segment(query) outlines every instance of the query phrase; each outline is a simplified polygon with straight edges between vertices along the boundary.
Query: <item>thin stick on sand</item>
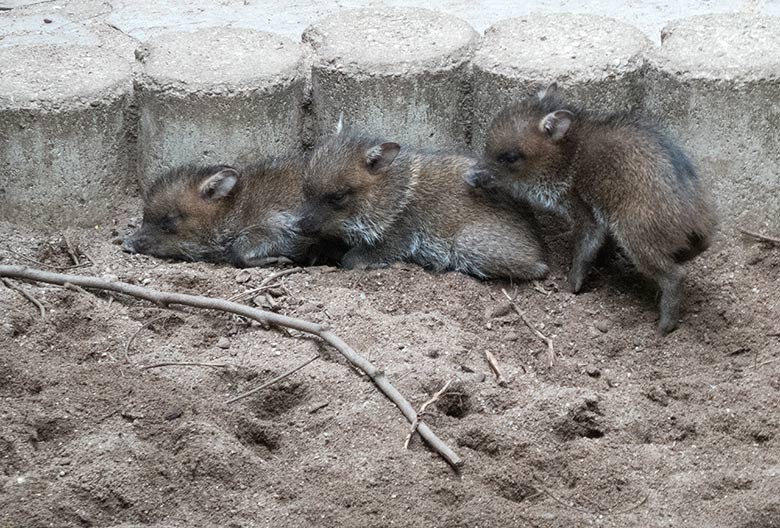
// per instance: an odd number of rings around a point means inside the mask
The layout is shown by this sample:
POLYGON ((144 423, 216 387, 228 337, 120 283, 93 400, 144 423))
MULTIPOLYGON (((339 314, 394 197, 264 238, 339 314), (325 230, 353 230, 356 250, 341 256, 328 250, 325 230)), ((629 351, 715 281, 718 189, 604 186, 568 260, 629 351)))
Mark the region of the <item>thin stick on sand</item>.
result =
POLYGON ((533 325, 530 322, 516 304, 514 299, 502 288, 502 293, 509 301, 511 305, 524 324, 547 345, 548 368, 553 368, 555 361, 555 355, 552 340, 546 336, 533 325))
POLYGON ((758 240, 778 245, 780 245, 780 238, 773 237, 754 232, 740 228, 739 231, 744 234, 758 240))
MULTIPOLYGON (((197 308, 223 311, 273 325, 285 327, 317 336, 340 352, 349 362, 367 375, 379 389, 384 394, 398 407, 410 423, 414 423, 418 418, 417 413, 409 402, 390 382, 382 371, 353 349, 339 337, 325 326, 308 321, 261 310, 225 300, 193 295, 165 292, 116 281, 108 281, 93 277, 54 273, 20 266, 0 265, 0 277, 4 277, 62 285, 70 283, 83 288, 106 290, 146 300, 164 307, 174 304, 190 306, 197 308)), ((462 459, 424 423, 420 421, 417 430, 428 445, 454 467, 462 466, 462 459)))
POLYGON ((418 429, 420 423, 419 421, 426 411, 427 407, 439 400, 439 399, 446 391, 454 379, 451 379, 427 401, 422 405, 417 413, 417 417, 413 422, 409 433, 404 444, 404 448, 408 449, 411 440, 414 434, 418 429))

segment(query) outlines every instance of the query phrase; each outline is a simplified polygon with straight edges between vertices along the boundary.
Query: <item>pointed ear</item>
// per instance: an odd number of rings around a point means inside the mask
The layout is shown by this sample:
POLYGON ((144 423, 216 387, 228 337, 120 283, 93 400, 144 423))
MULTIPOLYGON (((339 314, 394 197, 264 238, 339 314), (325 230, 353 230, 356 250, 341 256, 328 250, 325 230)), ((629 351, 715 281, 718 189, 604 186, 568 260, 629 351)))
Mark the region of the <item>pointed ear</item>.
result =
POLYGON ((538 92, 537 96, 539 100, 546 98, 544 97, 559 95, 559 88, 556 82, 552 82, 548 87, 538 92))
POLYGON ((337 122, 334 128, 335 134, 338 135, 343 131, 344 127, 344 116, 343 111, 339 113, 339 117, 337 122))
POLYGON ((215 201, 223 198, 227 196, 233 191, 238 180, 239 175, 237 170, 229 167, 221 170, 205 179, 201 184, 199 188, 200 194, 203 199, 207 201, 215 201))
POLYGON ((377 172, 385 169, 391 165, 400 151, 401 147, 398 143, 391 142, 387 142, 372 147, 366 151, 366 166, 370 172, 377 172))
POLYGON ((548 114, 540 121, 539 126, 540 131, 546 134, 554 141, 558 141, 563 138, 569 129, 574 117, 574 116, 569 110, 558 110, 558 111, 548 114))

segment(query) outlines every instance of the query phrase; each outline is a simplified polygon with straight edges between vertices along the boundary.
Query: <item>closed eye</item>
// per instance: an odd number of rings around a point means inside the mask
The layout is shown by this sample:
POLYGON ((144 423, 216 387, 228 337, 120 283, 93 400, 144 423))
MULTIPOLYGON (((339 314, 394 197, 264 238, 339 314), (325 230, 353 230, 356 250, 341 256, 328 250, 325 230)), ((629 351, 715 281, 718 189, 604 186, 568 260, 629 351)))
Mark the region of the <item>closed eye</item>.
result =
POLYGON ((347 200, 351 193, 351 190, 346 190, 339 192, 326 194, 323 199, 329 204, 335 208, 340 208, 345 205, 347 200))
POLYGON ((158 225, 160 230, 168 234, 175 234, 177 229, 177 225, 180 219, 180 215, 174 215, 170 214, 165 216, 160 219, 158 225))
POLYGON ((525 156, 522 152, 518 151, 508 151, 510 152, 505 152, 501 154, 497 157, 497 161, 504 164, 511 164, 516 162, 520 160, 524 160, 525 156))

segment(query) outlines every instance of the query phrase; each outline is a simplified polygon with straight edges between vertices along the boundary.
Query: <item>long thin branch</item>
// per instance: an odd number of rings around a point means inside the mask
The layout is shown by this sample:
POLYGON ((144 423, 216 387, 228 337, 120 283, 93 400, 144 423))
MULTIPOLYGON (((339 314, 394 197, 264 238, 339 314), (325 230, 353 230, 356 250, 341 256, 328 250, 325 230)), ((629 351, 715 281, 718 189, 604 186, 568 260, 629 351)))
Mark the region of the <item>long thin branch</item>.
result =
POLYGON ((318 355, 311 358, 305 362, 267 382, 257 387, 232 398, 226 401, 225 404, 230 404, 250 396, 282 380, 286 378, 321 357, 318 355))
POLYGON ((548 368, 553 368, 555 361, 555 355, 552 340, 546 336, 533 325, 530 322, 516 304, 515 300, 502 288, 502 293, 509 301, 514 310, 526 326, 545 343, 547 347, 548 363, 548 368))
MULTIPOLYGON (((116 281, 108 281, 93 277, 54 273, 20 266, 0 265, 0 277, 9 277, 62 285, 69 283, 82 287, 116 292, 147 300, 166 307, 172 304, 186 305, 197 308, 219 310, 243 316, 257 321, 289 328, 317 336, 335 348, 353 365, 370 377, 374 383, 401 411, 409 422, 413 423, 417 418, 417 414, 413 407, 390 382, 381 370, 355 351, 340 338, 325 326, 307 321, 261 310, 237 303, 201 296, 164 292, 116 281)), ((462 465, 462 459, 424 423, 419 423, 417 430, 426 443, 455 468, 462 465)))

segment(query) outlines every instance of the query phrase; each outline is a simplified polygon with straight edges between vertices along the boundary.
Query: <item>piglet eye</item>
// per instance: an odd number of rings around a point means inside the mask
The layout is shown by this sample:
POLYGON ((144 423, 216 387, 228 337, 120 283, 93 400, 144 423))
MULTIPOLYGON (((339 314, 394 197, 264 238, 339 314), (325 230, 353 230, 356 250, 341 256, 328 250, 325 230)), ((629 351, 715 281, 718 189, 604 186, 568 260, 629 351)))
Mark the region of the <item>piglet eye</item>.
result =
POLYGON ((526 158, 523 153, 519 151, 508 151, 510 152, 505 152, 501 154, 497 157, 497 161, 503 164, 511 164, 526 158))
POLYGON ((328 203, 334 207, 340 207, 344 206, 346 202, 348 197, 352 193, 348 190, 344 190, 344 191, 327 194, 325 197, 325 199, 328 203))
POLYGON ((171 234, 175 234, 180 217, 176 215, 169 214, 161 218, 159 222, 159 226, 160 230, 166 233, 171 234))

